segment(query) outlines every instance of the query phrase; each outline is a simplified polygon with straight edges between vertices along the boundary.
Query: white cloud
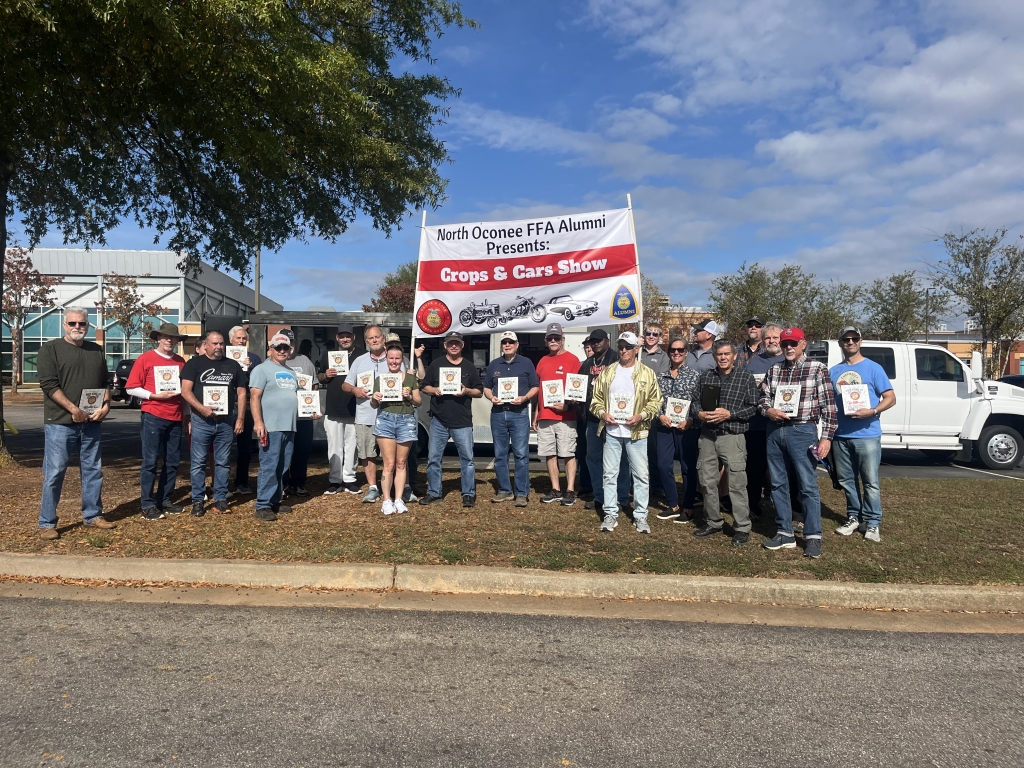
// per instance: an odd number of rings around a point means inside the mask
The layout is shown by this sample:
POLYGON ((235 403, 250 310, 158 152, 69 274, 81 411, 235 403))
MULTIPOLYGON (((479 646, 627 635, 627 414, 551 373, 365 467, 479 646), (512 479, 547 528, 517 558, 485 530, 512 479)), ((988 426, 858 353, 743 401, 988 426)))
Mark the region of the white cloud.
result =
POLYGON ((675 131, 676 127, 659 115, 647 109, 633 107, 625 109, 616 110, 602 119, 605 135, 612 139, 625 141, 646 142, 668 136, 675 131))

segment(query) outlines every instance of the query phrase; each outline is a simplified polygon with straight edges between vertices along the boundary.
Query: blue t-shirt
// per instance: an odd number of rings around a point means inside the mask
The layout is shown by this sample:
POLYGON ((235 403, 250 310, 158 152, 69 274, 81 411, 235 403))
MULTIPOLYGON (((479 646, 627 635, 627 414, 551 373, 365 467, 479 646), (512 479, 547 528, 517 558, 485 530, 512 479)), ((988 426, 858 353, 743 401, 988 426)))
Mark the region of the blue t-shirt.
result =
POLYGON ((874 408, 879 404, 881 395, 885 392, 893 389, 892 384, 881 366, 873 361, 866 359, 856 364, 839 363, 830 369, 830 374, 833 384, 838 414, 838 427, 835 436, 847 438, 864 438, 879 437, 882 433, 879 416, 868 419, 855 419, 845 416, 843 407, 840 387, 846 384, 867 384, 869 393, 870 403, 867 407, 874 408))
MULTIPOLYGON (((484 387, 491 389, 492 393, 498 395, 498 379, 506 377, 518 377, 518 396, 525 396, 529 390, 539 386, 539 382, 535 366, 528 358, 517 354, 510 363, 502 355, 489 362, 483 381, 484 387)), ((512 412, 521 412, 529 406, 525 402, 518 406, 507 406, 512 412)), ((503 410, 506 405, 492 405, 492 410, 503 410)))
POLYGON ((261 406, 264 424, 267 432, 287 432, 296 430, 298 404, 297 399, 298 383, 294 372, 268 359, 250 371, 249 387, 262 390, 261 406))

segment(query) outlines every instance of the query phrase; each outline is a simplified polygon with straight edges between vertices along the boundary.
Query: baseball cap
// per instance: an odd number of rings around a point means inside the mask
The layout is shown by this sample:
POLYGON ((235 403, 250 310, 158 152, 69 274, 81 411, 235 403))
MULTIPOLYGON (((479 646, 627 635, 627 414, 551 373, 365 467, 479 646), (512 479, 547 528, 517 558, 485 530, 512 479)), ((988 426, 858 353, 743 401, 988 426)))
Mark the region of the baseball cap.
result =
POLYGON ((619 341, 624 341, 628 344, 632 346, 637 346, 639 342, 638 337, 634 333, 626 331, 622 333, 617 337, 619 341))
POLYGON ((451 341, 457 341, 464 346, 464 338, 462 334, 456 331, 452 331, 445 335, 444 344, 447 345, 451 341))
POLYGON ((712 335, 717 337, 721 331, 719 324, 713 320, 706 320, 699 329, 711 334, 712 335))
POLYGON ((563 330, 562 325, 556 322, 552 322, 547 325, 545 332, 545 339, 552 335, 563 336, 563 330))
POLYGON ((780 337, 780 342, 785 341, 801 341, 806 339, 804 332, 798 328, 787 328, 782 333, 780 337))
POLYGON ((511 331, 505 331, 500 335, 500 340, 510 340, 518 342, 518 339, 516 333, 511 331))
POLYGON ((850 325, 843 328, 838 334, 837 339, 841 340, 848 332, 853 332, 859 337, 863 337, 863 335, 858 327, 850 325))
POLYGON ((393 342, 399 342, 401 337, 396 333, 392 332, 387 334, 384 341, 388 343, 393 342))
POLYGON ((354 326, 350 323, 342 323, 337 326, 336 334, 349 333, 347 334, 355 335, 354 326))
POLYGON ((598 341, 609 339, 609 335, 604 329, 598 328, 592 332, 588 338, 583 343, 592 343, 598 341))
POLYGON ((289 328, 284 328, 279 331, 278 334, 287 336, 294 345, 295 335, 294 331, 289 328))
POLYGON ((746 322, 747 325, 754 323, 759 324, 763 326, 765 323, 764 319, 757 315, 752 315, 746 322))
POLYGON ((269 345, 271 349, 283 345, 285 345, 292 349, 293 343, 291 338, 283 332, 279 332, 272 337, 269 345))

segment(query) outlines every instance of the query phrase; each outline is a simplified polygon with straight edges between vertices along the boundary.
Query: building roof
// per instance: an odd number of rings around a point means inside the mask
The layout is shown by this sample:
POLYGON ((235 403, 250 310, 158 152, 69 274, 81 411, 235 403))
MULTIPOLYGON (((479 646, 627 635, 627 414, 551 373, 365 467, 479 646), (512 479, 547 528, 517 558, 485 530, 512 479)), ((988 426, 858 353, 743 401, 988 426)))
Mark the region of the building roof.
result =
MULTIPOLYGON (((189 281, 213 290, 248 306, 253 306, 255 295, 253 289, 202 261, 200 274, 195 278, 185 276, 178 268, 179 257, 175 252, 158 250, 72 249, 58 249, 36 248, 31 253, 33 266, 46 275, 100 275, 114 272, 125 275, 139 276, 147 274, 151 276, 178 279, 184 277, 189 281)), ((280 310, 284 307, 261 293, 261 310, 280 310)))

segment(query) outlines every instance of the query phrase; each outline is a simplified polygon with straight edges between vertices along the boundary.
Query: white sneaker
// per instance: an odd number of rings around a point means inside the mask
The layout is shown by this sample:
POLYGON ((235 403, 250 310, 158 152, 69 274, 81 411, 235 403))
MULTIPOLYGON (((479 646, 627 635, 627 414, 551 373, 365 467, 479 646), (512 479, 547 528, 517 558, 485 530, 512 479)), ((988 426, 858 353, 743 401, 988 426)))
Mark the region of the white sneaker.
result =
POLYGON ((394 501, 395 514, 401 514, 407 512, 408 508, 403 500, 400 498, 394 501))
POLYGON ((396 513, 396 506, 394 501, 388 499, 383 502, 382 507, 382 511, 384 515, 391 515, 396 513))
POLYGON ((635 518, 634 524, 637 532, 643 534, 651 534, 651 529, 648 523, 646 516, 639 516, 635 518))
POLYGON ((605 514, 600 530, 610 532, 616 528, 618 523, 617 515, 605 514))
POLYGON ((849 536, 859 528, 860 524, 857 518, 849 517, 845 523, 835 529, 835 533, 842 536, 849 536))
POLYGON ((873 526, 867 528, 864 534, 864 538, 871 541, 880 543, 881 540, 878 526, 873 526))

